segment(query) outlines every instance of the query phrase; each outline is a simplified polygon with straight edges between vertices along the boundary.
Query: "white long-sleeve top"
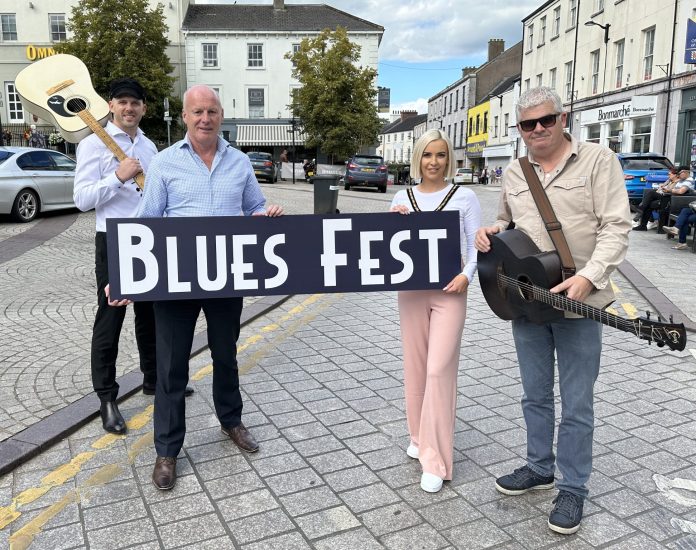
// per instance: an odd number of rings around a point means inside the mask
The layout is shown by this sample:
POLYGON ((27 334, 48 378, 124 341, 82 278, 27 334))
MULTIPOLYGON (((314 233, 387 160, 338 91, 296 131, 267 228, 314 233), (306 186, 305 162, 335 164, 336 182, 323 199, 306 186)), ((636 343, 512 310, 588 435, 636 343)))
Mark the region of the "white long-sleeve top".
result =
MULTIPOLYGON (((478 199, 472 190, 460 186, 443 209, 459 211, 461 248, 461 253, 464 266, 462 274, 466 275, 470 283, 472 282, 477 268, 477 252, 474 246, 475 233, 479 229, 481 222, 481 208, 478 199)), ((417 204, 421 211, 434 211, 440 204, 451 188, 451 183, 441 190, 433 193, 423 193, 416 187, 412 188, 417 204)), ((394 196, 391 206, 404 205, 413 211, 412 206, 408 197, 406 190, 400 190, 394 196)))
MULTIPOLYGON (((81 211, 96 210, 96 231, 106 231, 106 218, 126 218, 135 217, 141 198, 141 191, 133 179, 129 180, 124 183, 120 182, 115 173, 119 165, 117 158, 96 135, 92 134, 79 143, 76 154, 77 160, 73 196, 76 205, 81 211)), ((128 157, 137 158, 146 174, 150 161, 157 152, 156 146, 139 128, 134 140, 125 132, 109 121, 105 128, 128 157)))

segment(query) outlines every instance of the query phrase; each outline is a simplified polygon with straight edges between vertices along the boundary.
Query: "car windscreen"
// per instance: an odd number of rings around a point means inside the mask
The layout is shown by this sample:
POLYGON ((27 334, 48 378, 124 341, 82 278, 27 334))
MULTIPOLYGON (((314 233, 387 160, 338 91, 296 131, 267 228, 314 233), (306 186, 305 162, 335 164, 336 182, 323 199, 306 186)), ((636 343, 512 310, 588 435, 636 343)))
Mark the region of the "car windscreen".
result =
POLYGON ((266 153, 254 153, 252 152, 247 154, 251 160, 272 160, 272 156, 270 154, 266 153))
POLYGON ((357 164, 363 165, 378 166, 384 163, 381 157, 356 156, 353 158, 353 162, 357 164))
POLYGON ((624 158, 622 162, 624 170, 667 170, 673 166, 667 158, 651 157, 653 158, 624 158))
POLYGON ((457 173, 460 174, 472 173, 472 169, 463 168, 459 168, 458 170, 457 168, 457 173))
POLYGON ((7 159, 14 155, 14 153, 9 151, 0 151, 0 164, 4 163, 7 159))

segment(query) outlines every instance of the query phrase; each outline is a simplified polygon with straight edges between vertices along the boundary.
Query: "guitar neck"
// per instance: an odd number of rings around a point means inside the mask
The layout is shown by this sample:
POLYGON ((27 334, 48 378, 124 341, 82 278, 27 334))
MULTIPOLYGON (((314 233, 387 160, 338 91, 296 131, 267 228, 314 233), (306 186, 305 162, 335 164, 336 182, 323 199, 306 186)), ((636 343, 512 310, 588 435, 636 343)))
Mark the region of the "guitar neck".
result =
MULTIPOLYGON (((115 141, 111 135, 107 132, 88 110, 84 109, 76 113, 80 118, 90 129, 93 133, 97 135, 106 146, 120 162, 128 157, 115 141)), ((133 178, 138 186, 142 189, 144 188, 144 174, 141 172, 133 178)))

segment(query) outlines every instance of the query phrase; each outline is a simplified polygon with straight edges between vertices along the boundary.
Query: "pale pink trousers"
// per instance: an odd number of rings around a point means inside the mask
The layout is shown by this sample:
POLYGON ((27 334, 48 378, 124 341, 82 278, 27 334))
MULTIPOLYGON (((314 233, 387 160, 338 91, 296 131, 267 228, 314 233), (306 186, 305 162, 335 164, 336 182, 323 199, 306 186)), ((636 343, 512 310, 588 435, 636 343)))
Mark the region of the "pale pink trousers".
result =
POLYGON ((398 296, 404 364, 405 401, 408 427, 412 443, 419 448, 419 458, 423 471, 447 480, 452 479, 453 461, 453 441, 457 388, 457 377, 462 334, 466 316, 466 294, 448 294, 440 290, 400 291, 398 296))

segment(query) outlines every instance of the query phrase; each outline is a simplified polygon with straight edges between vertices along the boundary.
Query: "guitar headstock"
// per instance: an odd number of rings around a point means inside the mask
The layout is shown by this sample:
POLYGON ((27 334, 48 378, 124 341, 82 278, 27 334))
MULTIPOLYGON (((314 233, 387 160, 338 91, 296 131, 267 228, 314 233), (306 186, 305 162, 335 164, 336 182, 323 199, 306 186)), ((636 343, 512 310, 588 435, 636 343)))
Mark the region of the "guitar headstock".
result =
POLYGON ((634 326, 635 333, 639 338, 647 340, 651 343, 654 342, 660 347, 667 346, 674 351, 681 351, 685 349, 687 339, 685 327, 682 323, 673 323, 670 315, 670 323, 663 322, 659 317, 657 321, 651 320, 648 312, 647 317, 636 318, 631 320, 634 326))

